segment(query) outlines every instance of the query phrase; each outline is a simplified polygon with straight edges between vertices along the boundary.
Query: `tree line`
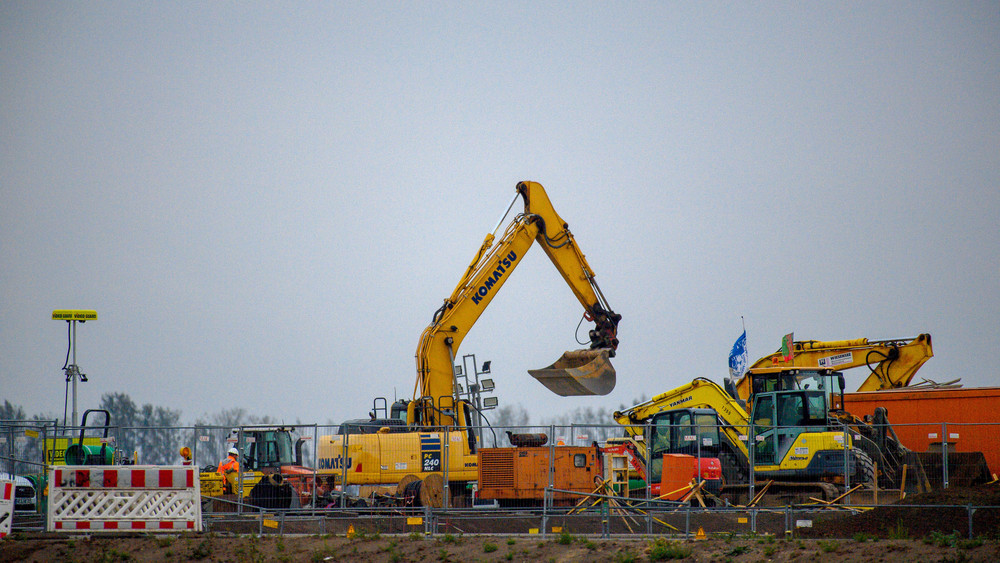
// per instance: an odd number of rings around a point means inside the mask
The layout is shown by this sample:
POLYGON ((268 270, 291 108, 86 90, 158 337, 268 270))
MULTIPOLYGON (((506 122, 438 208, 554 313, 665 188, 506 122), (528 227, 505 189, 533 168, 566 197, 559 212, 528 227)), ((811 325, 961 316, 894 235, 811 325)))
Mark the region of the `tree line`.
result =
MULTIPOLYGON (((176 464, 181 462, 179 450, 183 446, 202 448, 197 458, 200 465, 217 463, 227 448, 226 438, 231 428, 248 425, 274 425, 278 423, 273 417, 251 414, 243 408, 232 408, 199 417, 192 425, 181 425, 181 411, 150 404, 138 405, 127 393, 105 393, 96 409, 109 411, 108 435, 114 438, 114 446, 124 460, 149 465, 176 464)), ((4 400, 0 410, 0 421, 4 422, 0 435, 0 471, 14 471, 18 473, 38 472, 43 459, 42 437, 71 437, 75 442, 79 437, 80 428, 67 428, 58 417, 45 414, 28 415, 22 407, 4 400), (45 433, 38 433, 35 429, 43 429, 45 433)), ((104 438, 105 415, 96 412, 87 419, 86 438, 104 438)))
MULTIPOLYGON (((124 460, 153 465, 180 463, 180 447, 187 446, 195 450, 198 464, 204 466, 216 463, 223 457, 230 444, 225 441, 231 428, 249 425, 279 425, 276 418, 248 413, 246 409, 236 407, 198 417, 193 425, 182 425, 181 411, 150 404, 138 405, 127 393, 104 393, 97 408, 110 412, 109 435, 114 436, 114 445, 124 460)), ((46 437, 63 436, 72 431, 74 441, 79 435, 79 429, 66 429, 56 417, 43 414, 28 416, 23 408, 4 400, 0 410, 0 418, 4 428, 0 429, 0 471, 36 472, 42 462, 44 445, 40 438, 32 439, 26 436, 24 430, 36 427, 45 427, 46 437)), ((587 441, 602 441, 622 433, 614 427, 613 410, 606 408, 581 407, 565 413, 533 421, 527 410, 518 404, 504 406, 488 414, 487 424, 497 429, 514 428, 515 432, 547 432, 549 426, 572 427, 572 434, 587 436, 587 441)), ((88 419, 86 437, 101 437, 104 433, 98 427, 105 424, 104 417, 99 414, 88 419)), ((509 445, 505 435, 496 431, 496 446, 509 445)), ((639 398, 633 404, 643 402, 646 398, 639 398)))

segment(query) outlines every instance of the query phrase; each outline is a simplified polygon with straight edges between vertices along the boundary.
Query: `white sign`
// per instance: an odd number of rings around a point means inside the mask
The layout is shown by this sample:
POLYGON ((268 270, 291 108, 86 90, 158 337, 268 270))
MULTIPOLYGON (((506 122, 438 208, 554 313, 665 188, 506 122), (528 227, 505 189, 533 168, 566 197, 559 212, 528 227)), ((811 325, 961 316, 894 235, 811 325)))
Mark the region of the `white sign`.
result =
POLYGON ((748 436, 746 435, 742 435, 742 434, 738 436, 738 438, 739 440, 744 442, 748 441, 748 436))
POLYGON ((795 450, 795 454, 798 455, 808 455, 809 451, 809 447, 796 447, 795 450))
POLYGON ((936 439, 938 438, 938 434, 936 433, 929 433, 928 436, 929 439, 936 439))
POLYGON ((813 523, 812 520, 796 520, 796 527, 801 528, 811 528, 813 523))
POLYGON ((949 433, 949 439, 953 439, 958 440, 959 438, 959 434, 957 433, 949 433))
POLYGON ((691 442, 696 440, 696 436, 692 435, 685 435, 683 438, 684 442, 685 441, 691 442))
POLYGON ((398 470, 406 470, 407 468, 407 462, 396 462, 395 465, 395 469, 398 470))
POLYGON ((204 442, 208 442, 210 439, 211 438, 207 435, 202 435, 198 437, 199 441, 204 442))
POLYGON ((822 368, 830 368, 853 362, 853 357, 851 352, 820 358, 818 361, 818 366, 822 368))
POLYGON ((702 445, 705 446, 712 446, 713 442, 712 438, 703 438, 702 441, 702 445))

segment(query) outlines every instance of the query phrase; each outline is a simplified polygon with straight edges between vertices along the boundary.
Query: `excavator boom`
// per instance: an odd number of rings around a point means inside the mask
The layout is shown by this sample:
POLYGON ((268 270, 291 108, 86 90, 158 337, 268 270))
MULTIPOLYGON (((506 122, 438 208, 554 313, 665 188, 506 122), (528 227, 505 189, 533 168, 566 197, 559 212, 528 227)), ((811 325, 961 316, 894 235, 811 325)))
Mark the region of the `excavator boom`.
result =
POLYGON ((609 361, 618 346, 617 326, 621 316, 611 310, 597 284, 593 271, 577 245, 567 225, 555 211, 542 186, 534 182, 520 182, 516 188, 517 196, 524 200, 524 210, 508 224, 499 240, 490 232, 451 295, 435 313, 431 324, 422 332, 416 355, 418 377, 414 391, 417 413, 408 417, 408 422, 426 425, 454 424, 455 400, 453 396, 455 385, 453 366, 461 342, 531 247, 537 242, 542 248, 584 308, 584 316, 596 325, 589 333, 591 349, 569 352, 547 368, 528 372, 550 389, 560 395, 601 395, 609 393, 615 386, 615 372, 609 361))
MULTIPOLYGON (((930 334, 922 334, 912 339, 870 340, 866 338, 832 341, 794 341, 792 361, 786 361, 781 350, 757 360, 749 369, 778 367, 791 368, 827 368, 841 371, 860 366, 868 366, 870 373, 858 388, 858 392, 883 390, 908 386, 921 366, 933 356, 933 352, 930 334)), ((735 385, 739 400, 747 401, 751 393, 749 378, 745 375, 735 385)))

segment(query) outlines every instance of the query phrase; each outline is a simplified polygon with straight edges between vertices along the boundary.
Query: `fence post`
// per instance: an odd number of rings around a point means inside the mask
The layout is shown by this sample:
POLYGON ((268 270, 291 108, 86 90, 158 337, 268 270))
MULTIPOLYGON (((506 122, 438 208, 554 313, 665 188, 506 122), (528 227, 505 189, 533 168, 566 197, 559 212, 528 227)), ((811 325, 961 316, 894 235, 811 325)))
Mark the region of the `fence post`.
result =
MULTIPOLYGON (((234 447, 236 447, 238 452, 237 455, 238 463, 237 468, 237 477, 238 485, 234 486, 234 490, 237 494, 237 513, 242 515, 243 509, 243 471, 244 469, 243 456, 239 449, 244 443, 243 427, 242 426, 238 428, 237 435, 237 441, 234 447)), ((224 474, 223 476, 224 480, 226 477, 224 474)))
POLYGON ((313 452, 311 465, 313 466, 311 503, 313 514, 315 513, 317 502, 318 461, 318 425, 314 424, 313 427, 313 441, 312 446, 313 452))
POLYGON ((690 516, 691 506, 690 502, 685 504, 685 540, 688 541, 690 540, 690 516))
POLYGON ((346 508, 346 494, 347 488, 346 481, 349 438, 350 434, 349 429, 345 424, 345 431, 343 435, 341 463, 342 467, 340 499, 340 508, 342 509, 346 508))
POLYGON ((942 421, 942 432, 941 436, 942 442, 942 470, 943 488, 949 488, 949 478, 948 455, 948 444, 947 423, 942 421))
POLYGON ((442 508, 447 509, 450 505, 449 463, 450 459, 450 425, 444 427, 444 442, 442 450, 443 460, 442 464, 443 480, 443 504, 442 508))
POLYGON ((973 515, 976 510, 971 504, 967 505, 968 515, 968 539, 974 539, 973 532, 973 515))
POLYGON ((756 426, 751 419, 751 423, 747 428, 747 444, 749 464, 749 489, 747 504, 755 495, 755 482, 756 478, 755 473, 755 453, 757 440, 756 439, 756 426))
MULTIPOLYGON (((845 490, 849 491, 851 490, 849 452, 848 444, 851 443, 853 447, 853 439, 847 426, 842 424, 843 432, 843 445, 844 453, 843 457, 844 461, 844 476, 845 490)), ((852 501, 852 495, 848 495, 847 501, 850 505, 852 501)))
POLYGON ((548 519, 549 506, 552 501, 552 490, 554 487, 554 478, 555 470, 554 466, 555 454, 555 426, 550 424, 549 431, 549 455, 547 487, 543 496, 543 503, 542 528, 541 532, 543 538, 547 537, 548 519))
MULTIPOLYGON (((652 477, 651 473, 652 451, 652 429, 651 418, 646 420, 646 425, 644 429, 644 441, 647 453, 645 461, 644 473, 646 477, 645 482, 646 524, 647 534, 652 534, 652 514, 651 491, 651 481, 652 477)), ((662 482, 662 468, 661 470, 661 484, 662 482)), ((662 495, 666 491, 661 491, 662 495)))

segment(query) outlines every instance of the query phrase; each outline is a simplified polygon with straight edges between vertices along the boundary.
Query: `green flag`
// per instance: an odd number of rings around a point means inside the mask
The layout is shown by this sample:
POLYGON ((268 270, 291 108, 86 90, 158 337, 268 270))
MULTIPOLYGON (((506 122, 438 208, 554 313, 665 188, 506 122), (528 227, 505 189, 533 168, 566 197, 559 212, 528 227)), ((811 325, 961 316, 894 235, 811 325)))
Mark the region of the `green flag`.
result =
POLYGON ((784 361, 788 362, 792 361, 794 353, 793 340, 793 332, 785 335, 782 339, 781 350, 783 357, 784 361))

